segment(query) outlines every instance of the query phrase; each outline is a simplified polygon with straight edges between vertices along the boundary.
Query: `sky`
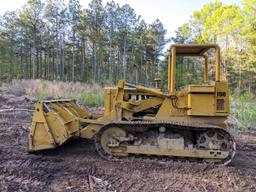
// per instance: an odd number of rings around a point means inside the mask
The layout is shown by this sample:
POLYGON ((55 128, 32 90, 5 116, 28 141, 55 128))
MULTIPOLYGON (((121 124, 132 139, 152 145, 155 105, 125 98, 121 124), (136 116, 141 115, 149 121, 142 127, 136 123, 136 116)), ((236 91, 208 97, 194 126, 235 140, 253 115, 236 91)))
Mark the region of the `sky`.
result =
MULTIPOLYGON (((199 10, 203 5, 210 2, 210 0, 152 0, 114 0, 121 5, 128 4, 134 9, 137 15, 141 15, 144 20, 148 23, 152 23, 157 18, 162 22, 167 30, 167 38, 171 37, 175 35, 175 30, 180 26, 185 23, 189 21, 190 17, 195 10, 199 10)), ((0 0, 0 15, 4 14, 7 10, 15 10, 21 7, 25 4, 27 0, 0 0)), ((220 0, 224 4, 235 4, 239 5, 241 2, 241 0, 220 0)), ((90 0, 80 0, 83 7, 87 7, 90 0)), ((104 4, 111 0, 103 0, 104 4)))

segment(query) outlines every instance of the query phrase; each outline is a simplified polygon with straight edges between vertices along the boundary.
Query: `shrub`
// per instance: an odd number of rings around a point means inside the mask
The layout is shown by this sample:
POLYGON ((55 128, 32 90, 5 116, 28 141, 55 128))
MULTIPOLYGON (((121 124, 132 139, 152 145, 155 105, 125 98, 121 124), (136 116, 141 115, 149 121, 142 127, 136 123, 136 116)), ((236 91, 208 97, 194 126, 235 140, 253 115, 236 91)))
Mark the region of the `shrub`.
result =
POLYGON ((231 101, 231 116, 235 118, 237 120, 239 128, 245 129, 246 128, 255 128, 256 126, 256 102, 252 95, 251 95, 247 93, 240 96, 241 97, 232 98, 231 101))

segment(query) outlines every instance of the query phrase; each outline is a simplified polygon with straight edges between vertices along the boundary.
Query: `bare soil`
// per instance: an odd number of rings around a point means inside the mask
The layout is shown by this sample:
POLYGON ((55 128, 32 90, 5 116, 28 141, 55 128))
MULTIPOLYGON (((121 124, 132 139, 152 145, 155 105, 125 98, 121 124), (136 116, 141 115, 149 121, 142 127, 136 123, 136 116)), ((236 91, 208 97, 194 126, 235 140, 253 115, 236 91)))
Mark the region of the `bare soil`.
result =
POLYGON ((131 157, 127 158, 120 162, 112 162, 101 159, 95 150, 92 140, 74 140, 57 149, 43 153, 37 154, 29 154, 27 151, 27 137, 32 115, 33 104, 24 98, 6 97, 0 97, 0 191, 97 191, 184 191, 256 191, 256 131, 252 130, 246 132, 232 131, 237 141, 237 153, 232 163, 225 167, 193 162, 167 161, 168 162, 131 157), (28 111, 21 110, 13 112, 12 108, 28 109, 28 111))

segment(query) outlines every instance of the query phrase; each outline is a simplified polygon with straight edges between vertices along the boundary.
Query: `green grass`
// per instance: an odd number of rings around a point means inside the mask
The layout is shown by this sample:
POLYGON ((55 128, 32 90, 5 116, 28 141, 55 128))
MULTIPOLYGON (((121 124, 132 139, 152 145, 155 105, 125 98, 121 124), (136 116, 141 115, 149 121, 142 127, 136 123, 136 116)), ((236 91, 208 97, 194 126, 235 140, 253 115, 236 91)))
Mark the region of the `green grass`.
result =
MULTIPOLYGON (((96 93, 88 91, 85 92, 77 93, 69 97, 65 97, 65 98, 70 99, 75 99, 79 101, 82 104, 88 107, 102 107, 103 105, 104 100, 104 96, 103 92, 96 93)), ((49 99, 50 96, 48 95, 44 92, 39 92, 35 95, 30 96, 35 100, 40 100, 49 99)), ((54 99, 59 99, 63 98, 62 96, 58 96, 57 98, 55 95, 54 99)))
POLYGON ((235 97, 231 99, 231 116, 233 117, 237 120, 239 128, 243 129, 250 128, 256 128, 256 100, 249 94, 244 94, 239 97, 235 97))
POLYGON ((104 99, 104 95, 103 92, 96 93, 90 92, 81 92, 83 93, 79 94, 78 99, 82 104, 88 107, 98 107, 103 106, 104 99))

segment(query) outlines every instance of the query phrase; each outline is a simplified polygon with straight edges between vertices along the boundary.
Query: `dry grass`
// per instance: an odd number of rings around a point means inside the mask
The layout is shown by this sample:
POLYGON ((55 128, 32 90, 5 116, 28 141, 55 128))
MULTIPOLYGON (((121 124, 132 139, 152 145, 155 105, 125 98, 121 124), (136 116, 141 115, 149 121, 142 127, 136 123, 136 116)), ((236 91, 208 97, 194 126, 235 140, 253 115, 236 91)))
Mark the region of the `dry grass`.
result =
POLYGON ((0 90, 7 93, 20 96, 21 95, 26 95, 34 99, 50 99, 67 98, 78 99, 84 104, 88 106, 101 106, 103 102, 103 88, 96 84, 88 84, 77 82, 64 82, 56 81, 34 80, 14 80, 8 83, 3 83, 0 90))

